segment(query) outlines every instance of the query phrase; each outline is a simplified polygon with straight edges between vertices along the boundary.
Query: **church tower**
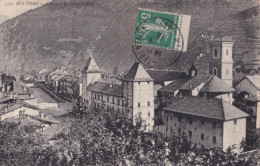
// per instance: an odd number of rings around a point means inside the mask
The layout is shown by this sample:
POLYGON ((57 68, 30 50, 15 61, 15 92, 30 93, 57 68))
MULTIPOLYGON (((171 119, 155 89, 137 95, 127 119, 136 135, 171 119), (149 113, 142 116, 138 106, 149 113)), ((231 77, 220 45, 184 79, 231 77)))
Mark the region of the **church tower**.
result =
POLYGON ((233 63, 232 52, 233 44, 232 38, 228 37, 224 37, 216 39, 215 40, 211 42, 210 57, 209 73, 212 74, 213 74, 221 79, 225 82, 231 87, 232 87, 233 81, 233 63))
POLYGON ((97 64, 93 58, 94 57, 90 57, 87 61, 82 71, 82 95, 83 99, 88 100, 86 97, 87 97, 87 96, 86 92, 87 93, 86 89, 89 85, 95 83, 93 82, 100 81, 101 79, 101 73, 99 67, 98 68, 97 64))
POLYGON ((140 114, 143 120, 145 121, 146 131, 151 131, 153 130, 154 122, 154 93, 153 88, 154 82, 153 80, 144 68, 141 63, 137 62, 131 67, 131 68, 124 78, 122 80, 123 88, 123 92, 125 100, 126 104, 125 102, 126 107, 128 107, 130 116, 133 120, 134 125, 135 123, 135 118, 140 114))

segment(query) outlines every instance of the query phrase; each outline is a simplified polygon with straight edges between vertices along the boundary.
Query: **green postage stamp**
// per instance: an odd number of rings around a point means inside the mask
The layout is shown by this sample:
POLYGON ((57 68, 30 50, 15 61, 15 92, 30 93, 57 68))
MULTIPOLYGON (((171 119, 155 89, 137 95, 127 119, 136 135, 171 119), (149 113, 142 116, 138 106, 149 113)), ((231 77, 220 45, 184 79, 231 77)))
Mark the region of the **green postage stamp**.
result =
POLYGON ((138 13, 137 17, 136 28, 134 39, 134 43, 146 46, 158 47, 177 51, 181 51, 185 52, 187 49, 188 36, 190 27, 190 21, 191 17, 188 15, 181 15, 173 13, 161 12, 151 10, 143 9, 138 9, 138 13))

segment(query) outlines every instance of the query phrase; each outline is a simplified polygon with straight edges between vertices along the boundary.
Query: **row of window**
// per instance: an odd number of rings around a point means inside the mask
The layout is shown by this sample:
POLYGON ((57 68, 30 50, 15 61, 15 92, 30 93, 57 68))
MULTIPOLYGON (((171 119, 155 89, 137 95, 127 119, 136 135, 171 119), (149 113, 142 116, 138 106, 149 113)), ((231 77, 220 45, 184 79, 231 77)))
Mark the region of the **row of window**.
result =
MULTIPOLYGON (((191 117, 189 118, 187 118, 189 124, 192 125, 193 123, 193 121, 191 117)), ((212 128, 216 128, 217 127, 217 123, 213 121, 212 124, 212 128)), ((181 122, 183 118, 180 114, 177 118, 179 122, 181 122)), ((201 125, 205 125, 205 120, 202 119, 201 121, 201 125)), ((166 122, 167 124, 169 120, 169 116, 166 115, 166 122)), ((173 120, 173 116, 170 116, 171 123, 173 120)))
MULTIPOLYGON (((95 94, 94 97, 94 99, 98 99, 99 100, 104 101, 103 95, 99 95, 95 94)), ((115 100, 112 96, 112 103, 114 104, 121 105, 122 102, 122 106, 123 105, 123 101, 121 102, 120 103, 120 99, 117 99, 117 103, 115 103, 115 100)), ((109 102, 109 97, 107 97, 107 102, 109 102)))
MULTIPOLYGON (((217 140, 216 137, 217 136, 214 136, 212 137, 212 141, 215 145, 217 140)), ((205 136, 203 132, 201 135, 201 140, 205 140, 205 136)), ((192 131, 189 131, 189 137, 192 137, 193 134, 192 131)), ((178 128, 178 133, 181 134, 181 130, 182 129, 178 128)))
MULTIPOLYGON (((151 104, 149 100, 147 103, 147 106, 150 106, 151 104)), ((139 101, 138 103, 138 107, 141 107, 141 103, 139 101)))
MULTIPOLYGON (((213 73, 216 77, 217 75, 217 68, 214 68, 213 71, 213 73)), ((229 69, 226 69, 226 75, 229 75, 229 69)))
MULTIPOLYGON (((217 49, 214 49, 214 56, 217 57, 218 55, 218 53, 217 49)), ((228 57, 229 53, 229 49, 226 49, 226 54, 228 57)))

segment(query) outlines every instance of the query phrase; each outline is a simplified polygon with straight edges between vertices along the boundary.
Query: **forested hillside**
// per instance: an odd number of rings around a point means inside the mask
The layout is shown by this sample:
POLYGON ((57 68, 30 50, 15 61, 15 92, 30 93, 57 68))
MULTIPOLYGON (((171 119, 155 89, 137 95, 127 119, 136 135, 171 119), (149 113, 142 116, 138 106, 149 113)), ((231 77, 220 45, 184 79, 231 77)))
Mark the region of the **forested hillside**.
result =
POLYGON ((181 57, 177 63, 168 68, 181 70, 186 69, 193 60, 200 70, 207 69, 208 56, 202 56, 202 58, 197 58, 200 52, 204 52, 204 38, 225 35, 235 36, 236 41, 234 52, 238 55, 250 45, 247 39, 255 38, 255 29, 260 28, 255 25, 254 19, 259 13, 259 6, 257 7, 254 1, 237 0, 239 1, 227 0, 164 0, 104 0, 100 1, 90 0, 55 0, 50 3, 25 13, 1 24, 0 29, 0 70, 4 69, 5 62, 9 71, 15 70, 20 71, 39 70, 44 68, 49 69, 59 66, 63 66, 69 69, 82 67, 89 56, 93 55, 100 67, 104 70, 112 71, 115 66, 119 66, 119 71, 123 71, 129 68, 135 60, 131 45, 133 41, 137 11, 138 8, 145 8, 157 10, 191 15, 191 23, 188 48, 188 52, 181 57), (240 36, 243 36, 243 42, 240 41, 240 36))

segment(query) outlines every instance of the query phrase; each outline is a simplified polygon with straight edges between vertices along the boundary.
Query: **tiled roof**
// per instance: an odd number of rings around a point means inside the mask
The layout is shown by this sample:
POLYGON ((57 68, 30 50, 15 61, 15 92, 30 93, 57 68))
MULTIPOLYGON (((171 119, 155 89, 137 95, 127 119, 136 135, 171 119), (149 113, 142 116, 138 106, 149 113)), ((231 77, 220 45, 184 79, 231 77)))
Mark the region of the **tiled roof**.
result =
POLYGON ((110 95, 113 96, 123 97, 123 87, 122 85, 106 83, 99 82, 95 82, 93 85, 89 85, 87 88, 87 90, 97 92, 104 94, 110 95))
MULTIPOLYGON (((19 108, 24 107, 35 109, 40 109, 38 107, 31 105, 28 104, 24 102, 18 102, 16 103, 12 103, 8 105, 7 112, 10 112, 19 108)), ((6 104, 5 106, 0 108, 0 114, 5 114, 5 108, 6 104)))
POLYGON ((171 83, 167 85, 162 87, 162 88, 159 89, 159 91, 170 92, 174 92, 182 87, 186 82, 190 80, 190 78, 184 78, 180 79, 173 80, 173 82, 171 82, 171 83))
POLYGON ((224 120, 222 121, 228 120, 246 117, 249 115, 232 105, 221 99, 211 98, 199 97, 189 96, 185 96, 185 97, 177 99, 171 105, 164 108, 164 110, 191 115, 196 116, 209 118, 213 119, 224 120))
POLYGON ((16 78, 13 76, 7 76, 3 81, 2 79, 3 83, 8 83, 14 81, 16 81, 16 78))
POLYGON ((202 83, 205 82, 205 83, 209 81, 208 80, 214 75, 210 74, 198 74, 198 75, 194 77, 188 81, 184 84, 183 85, 180 89, 188 90, 192 90, 198 86, 202 83))
POLYGON ((0 97, 0 104, 12 101, 14 99, 11 99, 7 97, 0 97))
POLYGON ((253 76, 248 76, 244 77, 246 78, 251 82, 252 82, 253 85, 258 89, 260 89, 260 76, 259 75, 255 75, 253 76))
POLYGON ((131 67, 131 69, 129 71, 123 79, 123 80, 130 81, 153 81, 153 79, 151 77, 144 68, 141 63, 137 62, 131 67))
POLYGON ((95 61, 91 56, 89 59, 88 57, 88 59, 83 69, 82 68, 82 73, 98 73, 96 72, 100 73, 100 70, 97 65, 95 61))
POLYGON ((211 77, 209 81, 204 85, 200 91, 203 92, 233 92, 236 90, 234 89, 228 85, 222 80, 219 78, 215 76, 214 76, 212 77, 211 77))
POLYGON ((186 77, 186 73, 185 72, 177 71, 168 71, 152 70, 146 70, 148 73, 156 83, 162 83, 166 81, 170 81, 180 78, 186 77))

